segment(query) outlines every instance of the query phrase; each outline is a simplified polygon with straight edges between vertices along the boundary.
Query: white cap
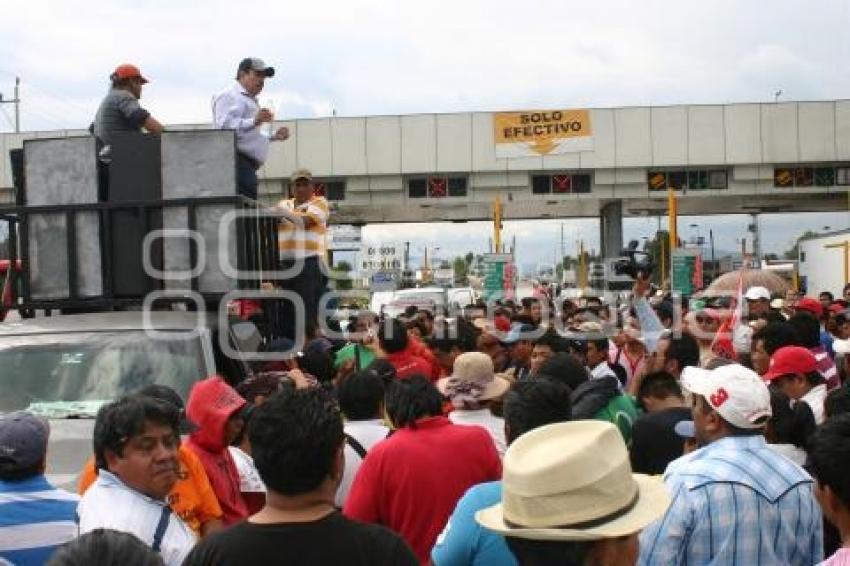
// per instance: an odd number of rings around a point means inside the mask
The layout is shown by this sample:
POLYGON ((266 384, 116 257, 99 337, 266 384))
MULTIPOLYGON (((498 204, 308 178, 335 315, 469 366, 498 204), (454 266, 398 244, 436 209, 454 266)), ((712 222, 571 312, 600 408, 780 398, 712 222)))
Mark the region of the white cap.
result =
POLYGON ((749 288, 746 293, 744 297, 747 300, 766 300, 770 301, 771 297, 771 293, 768 289, 762 286, 755 286, 749 288))
POLYGON ((682 373, 681 379, 683 387, 692 393, 703 396, 709 405, 729 423, 739 428, 752 429, 763 428, 768 417, 772 416, 770 394, 767 386, 755 372, 738 364, 720 366, 712 371, 694 367, 686 367, 682 373))

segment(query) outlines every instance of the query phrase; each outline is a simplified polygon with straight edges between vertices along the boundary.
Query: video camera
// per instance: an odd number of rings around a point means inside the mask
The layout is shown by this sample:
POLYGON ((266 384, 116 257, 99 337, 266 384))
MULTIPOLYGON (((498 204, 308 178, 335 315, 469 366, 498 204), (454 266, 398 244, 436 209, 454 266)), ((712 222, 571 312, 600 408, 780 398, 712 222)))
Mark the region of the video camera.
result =
POLYGON ((623 258, 616 260, 613 264, 613 268, 616 275, 624 275, 634 279, 638 279, 638 274, 642 274, 643 277, 649 277, 654 269, 654 263, 649 253, 637 249, 639 244, 638 240, 633 240, 629 242, 628 248, 622 251, 623 258))

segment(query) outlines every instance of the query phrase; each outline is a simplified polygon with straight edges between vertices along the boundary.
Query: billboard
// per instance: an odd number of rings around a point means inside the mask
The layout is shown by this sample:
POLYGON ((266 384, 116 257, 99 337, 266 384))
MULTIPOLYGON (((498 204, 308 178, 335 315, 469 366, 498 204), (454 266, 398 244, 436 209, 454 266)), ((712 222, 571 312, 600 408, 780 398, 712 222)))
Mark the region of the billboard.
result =
POLYGON ((497 158, 508 158, 560 154, 592 150, 593 146, 592 129, 589 110, 583 109, 527 111, 493 113, 495 152, 497 158))

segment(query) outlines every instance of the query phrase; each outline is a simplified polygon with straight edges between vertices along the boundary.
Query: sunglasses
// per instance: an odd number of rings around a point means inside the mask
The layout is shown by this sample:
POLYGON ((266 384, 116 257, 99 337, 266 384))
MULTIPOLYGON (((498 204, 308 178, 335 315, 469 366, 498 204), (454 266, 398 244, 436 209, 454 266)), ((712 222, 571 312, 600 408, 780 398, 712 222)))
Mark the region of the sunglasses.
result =
POLYGON ((702 324, 707 324, 714 323, 715 319, 711 317, 707 316, 697 316, 695 319, 697 323, 702 324))

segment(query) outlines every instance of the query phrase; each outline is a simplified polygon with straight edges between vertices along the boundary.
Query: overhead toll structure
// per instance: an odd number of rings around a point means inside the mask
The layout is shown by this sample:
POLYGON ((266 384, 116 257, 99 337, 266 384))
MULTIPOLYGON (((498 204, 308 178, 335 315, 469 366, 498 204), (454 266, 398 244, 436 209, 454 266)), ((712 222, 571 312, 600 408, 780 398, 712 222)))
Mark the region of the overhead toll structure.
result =
MULTIPOLYGON (((494 199, 501 198, 503 217, 513 220, 547 218, 597 218, 608 202, 621 201, 624 216, 666 216, 668 189, 676 196, 679 215, 740 214, 757 210, 773 213, 846 211, 850 184, 850 100, 813 101, 605 108, 558 108, 509 111, 350 117, 335 116, 275 122, 292 133, 290 142, 270 144, 266 161, 257 172, 259 199, 271 204, 288 195, 291 172, 304 167, 313 173, 317 191, 330 201, 335 223, 360 225, 369 223, 491 220, 494 199)), ((80 135, 79 131, 49 133, 0 134, 0 152, 20 147, 23 138, 80 135)), ((0 160, 0 190, 6 189, 10 201, 13 187, 8 160, 0 160)), ((210 128, 207 123, 188 128, 210 128)))

